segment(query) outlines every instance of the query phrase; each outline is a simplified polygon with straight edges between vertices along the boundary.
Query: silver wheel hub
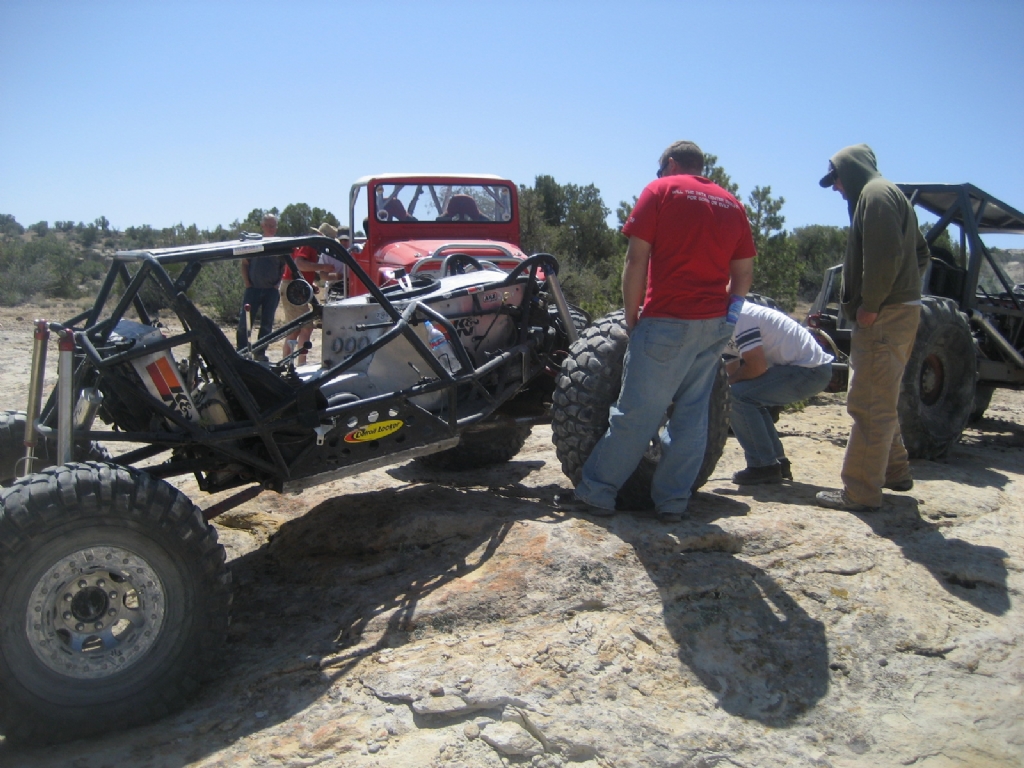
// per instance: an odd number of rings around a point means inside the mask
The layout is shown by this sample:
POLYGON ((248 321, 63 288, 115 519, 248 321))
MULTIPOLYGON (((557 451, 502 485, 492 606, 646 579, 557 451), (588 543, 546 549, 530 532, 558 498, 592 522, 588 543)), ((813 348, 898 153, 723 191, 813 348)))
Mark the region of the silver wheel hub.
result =
POLYGON ((157 638, 165 618, 164 586, 150 564, 134 553, 118 547, 90 547, 69 554, 52 565, 33 587, 27 610, 26 631, 31 648, 42 663, 55 672, 79 679, 103 678, 130 666, 144 656, 157 638))

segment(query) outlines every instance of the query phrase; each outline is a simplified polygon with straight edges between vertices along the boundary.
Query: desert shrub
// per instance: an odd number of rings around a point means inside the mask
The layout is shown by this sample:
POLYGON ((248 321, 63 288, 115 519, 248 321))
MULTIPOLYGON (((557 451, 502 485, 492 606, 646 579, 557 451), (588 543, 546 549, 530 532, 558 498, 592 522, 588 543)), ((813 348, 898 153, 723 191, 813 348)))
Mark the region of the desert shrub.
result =
POLYGON ((559 256, 560 270, 559 279, 568 302, 581 308, 596 318, 622 306, 621 277, 623 262, 622 256, 602 262, 587 262, 572 256, 559 256))
POLYGON ((81 260, 67 243, 50 233, 24 243, 19 240, 5 240, 0 243, 0 304, 12 306, 25 302, 37 295, 60 298, 75 298, 78 294, 82 275, 80 267, 81 260))
POLYGON ((237 321, 244 292, 244 286, 237 261, 220 261, 205 264, 192 286, 190 296, 194 302, 210 311, 216 320, 232 324, 237 321))

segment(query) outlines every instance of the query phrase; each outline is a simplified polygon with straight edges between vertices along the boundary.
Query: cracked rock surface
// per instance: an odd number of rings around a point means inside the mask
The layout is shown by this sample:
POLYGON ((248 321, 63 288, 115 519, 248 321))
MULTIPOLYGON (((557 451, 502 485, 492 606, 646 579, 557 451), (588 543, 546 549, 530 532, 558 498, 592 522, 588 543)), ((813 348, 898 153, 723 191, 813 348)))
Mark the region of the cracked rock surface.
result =
MULTIPOLYGON (((287 766, 449 768, 528 766, 542 768, 884 766, 1024 766, 1024 487, 1024 398, 998 389, 989 410, 942 462, 913 462, 915 488, 909 494, 888 493, 879 513, 851 514, 815 507, 815 491, 836 487, 849 422, 842 395, 823 395, 778 422, 796 478, 785 485, 738 487, 729 481, 744 459, 733 437, 710 481, 692 501, 689 519, 668 526, 642 515, 593 518, 561 512, 552 498, 570 485, 559 469, 547 427, 536 427, 522 452, 507 465, 464 473, 431 472, 413 461, 312 489, 300 496, 262 495, 214 521, 231 560, 235 584, 234 618, 219 677, 187 709, 148 726, 50 748, 17 751, 0 743, 0 765, 12 768, 287 766)), ((10 380, 2 407, 16 409, 23 382, 10 380)), ((183 480, 179 485, 202 507, 214 502, 183 480)))

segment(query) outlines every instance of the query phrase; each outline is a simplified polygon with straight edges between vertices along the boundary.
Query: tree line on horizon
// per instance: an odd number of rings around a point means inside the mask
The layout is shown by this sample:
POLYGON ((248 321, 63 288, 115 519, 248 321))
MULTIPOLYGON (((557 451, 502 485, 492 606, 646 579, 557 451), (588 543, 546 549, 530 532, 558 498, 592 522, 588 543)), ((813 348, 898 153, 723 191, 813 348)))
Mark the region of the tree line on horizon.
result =
MULTIPOLYGON (((88 294, 105 273, 111 255, 118 250, 149 249, 237 239, 242 232, 259 232, 265 212, 278 215, 280 235, 302 235, 324 222, 339 226, 339 220, 331 211, 298 203, 279 208, 254 208, 243 218, 211 230, 180 224, 160 229, 145 224, 118 230, 103 216, 88 224, 70 221, 40 222, 24 227, 11 214, 0 214, 0 305, 11 306, 46 297, 74 300, 88 294)), ((528 253, 548 252, 560 259, 562 285, 570 301, 597 316, 621 306, 621 274, 628 242, 620 230, 636 201, 620 201, 615 211, 620 228, 607 225, 611 212, 595 185, 560 184, 550 175, 538 175, 532 185, 519 185, 521 249, 528 253)), ((703 174, 743 201, 757 247, 753 291, 773 298, 785 309, 792 312, 798 301, 814 299, 826 269, 842 261, 848 228, 813 224, 787 231, 782 210, 786 200, 772 195, 771 186, 757 186, 742 200, 738 188, 713 155, 707 155, 703 174)), ((226 322, 236 316, 242 291, 237 271, 225 263, 209 265, 196 283, 194 300, 213 309, 226 322)))

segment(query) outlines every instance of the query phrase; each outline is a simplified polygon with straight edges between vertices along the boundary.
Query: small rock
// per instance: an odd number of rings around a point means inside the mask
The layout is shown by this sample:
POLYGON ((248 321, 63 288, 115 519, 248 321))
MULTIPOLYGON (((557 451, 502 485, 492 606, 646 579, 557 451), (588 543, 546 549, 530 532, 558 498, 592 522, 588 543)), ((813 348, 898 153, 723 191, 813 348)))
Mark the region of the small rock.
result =
POLYGON ((437 697, 441 697, 445 695, 445 690, 442 684, 436 683, 432 683, 429 689, 429 695, 437 697))
POLYGON ((463 727, 463 732, 467 739, 474 740, 480 736, 480 727, 475 723, 469 722, 463 727))
POLYGON ((488 727, 480 735, 482 740, 503 755, 524 756, 530 757, 544 753, 543 747, 529 732, 515 722, 505 721, 488 727))
POLYGON ((414 713, 420 715, 430 714, 439 715, 452 715, 459 714, 471 709, 463 699, 457 696, 442 696, 418 700, 412 703, 412 708, 414 713))
POLYGON ((888 662, 886 658, 880 658, 878 661, 879 666, 884 667, 888 666, 888 662))
POLYGON ((381 745, 375 742, 370 742, 367 746, 367 750, 370 754, 374 754, 380 751, 381 745))

